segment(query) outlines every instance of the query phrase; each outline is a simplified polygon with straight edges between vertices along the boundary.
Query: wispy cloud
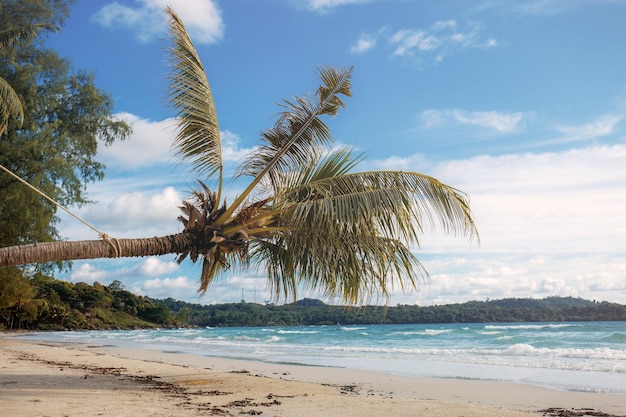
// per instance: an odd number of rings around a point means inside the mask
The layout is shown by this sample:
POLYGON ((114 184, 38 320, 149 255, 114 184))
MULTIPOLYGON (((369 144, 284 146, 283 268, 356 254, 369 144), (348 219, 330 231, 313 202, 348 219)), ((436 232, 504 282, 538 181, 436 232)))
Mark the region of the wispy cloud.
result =
POLYGON ((481 111, 468 111, 457 109, 448 109, 444 110, 430 109, 422 112, 421 117, 424 127, 429 128, 439 127, 451 124, 458 124, 478 126, 494 130, 500 133, 512 133, 520 130, 520 126, 524 120, 528 118, 530 114, 521 112, 509 113, 504 113, 493 111, 479 112, 481 111))
POLYGON ((218 42, 223 36, 225 28, 219 8, 214 0, 135 0, 138 4, 134 7, 121 4, 115 1, 104 6, 92 16, 92 20, 105 27, 112 28, 122 27, 133 31, 137 39, 142 42, 149 42, 156 39, 163 34, 166 29, 166 17, 163 11, 166 6, 170 6, 181 16, 189 33, 197 44, 209 44, 218 42))
POLYGON ((332 10, 337 7, 345 5, 355 4, 359 4, 368 3, 374 0, 304 0, 308 9, 318 12, 327 12, 332 10))
POLYGON ((476 6, 475 9, 480 10, 492 9, 525 16, 544 16, 565 13, 588 6, 597 6, 601 4, 616 5, 624 5, 623 0, 499 0, 497 1, 485 1, 476 6))
POLYGON ((435 165, 427 159, 424 154, 411 154, 413 155, 401 156, 391 156, 381 160, 379 159, 367 159, 359 165, 359 169, 366 171, 375 170, 389 170, 412 171, 428 172, 435 165))
POLYGON ((614 115, 605 115, 592 122, 580 125, 572 126, 561 126, 556 129, 562 134, 561 138, 553 140, 549 143, 565 143, 589 140, 594 139, 613 134, 615 132, 617 124, 623 120, 624 116, 614 115))
POLYGON ((245 148, 240 147, 240 136, 230 131, 226 130, 220 132, 221 137, 222 149, 222 157, 224 162, 230 163, 239 164, 244 157, 255 150, 257 147, 245 148))
POLYGON ((424 53, 429 53, 433 54, 436 60, 441 60, 446 55, 458 49, 469 48, 489 48, 497 46, 498 42, 493 38, 482 36, 483 29, 481 25, 474 24, 465 29, 460 28, 456 21, 452 20, 435 22, 430 28, 424 29, 405 29, 397 31, 391 35, 389 42, 394 48, 394 56, 401 56, 414 55, 424 53))
POLYGON ((359 55, 362 54, 375 47, 377 42, 376 38, 369 35, 363 35, 350 49, 351 53, 359 55))
POLYGON ((483 27, 478 24, 472 24, 462 28, 455 20, 439 20, 427 28, 409 28, 394 31, 386 28, 381 29, 375 32, 362 34, 350 49, 353 54, 362 54, 371 50, 383 41, 391 51, 392 56, 408 58, 427 58, 435 62, 441 61, 446 57, 460 50, 470 48, 481 48, 486 49, 495 47, 499 45, 498 41, 494 38, 483 35, 483 27))

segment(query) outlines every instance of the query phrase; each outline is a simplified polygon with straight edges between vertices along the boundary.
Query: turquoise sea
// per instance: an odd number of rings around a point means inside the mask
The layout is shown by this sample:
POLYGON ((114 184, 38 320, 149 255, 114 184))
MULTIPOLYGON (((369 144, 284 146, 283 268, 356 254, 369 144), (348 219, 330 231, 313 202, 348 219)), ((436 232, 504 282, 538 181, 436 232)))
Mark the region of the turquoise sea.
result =
POLYGON ((557 323, 511 323, 331 326, 172 329, 117 331, 89 331, 30 333, 23 336, 33 340, 157 350, 208 356, 278 363, 303 364, 313 366, 341 367, 410 376, 505 381, 530 384, 562 390, 616 393, 626 393, 626 322, 561 322, 557 323))

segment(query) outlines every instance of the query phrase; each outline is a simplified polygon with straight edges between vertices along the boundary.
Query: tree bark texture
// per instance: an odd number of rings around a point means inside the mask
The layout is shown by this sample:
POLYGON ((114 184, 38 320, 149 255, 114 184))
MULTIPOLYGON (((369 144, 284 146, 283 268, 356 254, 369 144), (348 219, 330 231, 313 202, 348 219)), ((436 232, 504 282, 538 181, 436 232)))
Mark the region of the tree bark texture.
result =
POLYGON ((0 266, 13 266, 36 263, 86 259, 126 257, 140 257, 161 255, 170 253, 177 254, 190 249, 190 237, 185 233, 159 237, 128 239, 118 239, 110 238, 99 240, 71 241, 38 243, 0 248, 0 266))

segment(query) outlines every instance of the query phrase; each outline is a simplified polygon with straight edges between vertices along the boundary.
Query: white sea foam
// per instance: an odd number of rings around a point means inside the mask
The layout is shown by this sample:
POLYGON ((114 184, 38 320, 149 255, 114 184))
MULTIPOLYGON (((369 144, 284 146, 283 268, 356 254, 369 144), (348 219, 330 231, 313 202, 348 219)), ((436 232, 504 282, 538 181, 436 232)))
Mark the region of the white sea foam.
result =
POLYGON ((255 342, 260 340, 259 338, 246 336, 237 336, 233 338, 235 339, 233 340, 240 341, 255 341, 255 342))
POLYGON ((543 329, 555 329, 571 327, 578 327, 578 324, 570 323, 542 323, 538 324, 524 324, 502 325, 485 325, 484 327, 485 329, 508 330, 520 330, 543 329))
POLYGON ((426 335, 430 335, 434 336, 449 333, 453 331, 454 330, 448 329, 427 329, 422 333, 426 335))
POLYGON ((407 331, 392 333, 393 334, 398 334, 406 336, 415 335, 423 335, 434 336, 447 333, 450 333, 454 330, 450 329, 424 329, 426 330, 414 331, 407 331))
POLYGON ((283 329, 279 330, 278 329, 277 333, 282 334, 315 334, 319 333, 319 330, 301 331, 303 330, 281 330, 283 329))

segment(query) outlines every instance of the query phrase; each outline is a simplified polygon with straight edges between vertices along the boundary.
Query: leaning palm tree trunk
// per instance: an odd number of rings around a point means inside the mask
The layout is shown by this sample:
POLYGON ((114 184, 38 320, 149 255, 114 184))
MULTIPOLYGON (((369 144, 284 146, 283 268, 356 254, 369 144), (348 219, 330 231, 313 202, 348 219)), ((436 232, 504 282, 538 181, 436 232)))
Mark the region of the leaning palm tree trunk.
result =
POLYGON ((119 239, 107 238, 100 240, 92 240, 38 243, 0 248, 0 267, 21 265, 33 263, 102 258, 133 257, 139 257, 163 255, 169 253, 176 254, 188 251, 192 243, 189 234, 184 233, 179 234, 148 238, 119 239))

